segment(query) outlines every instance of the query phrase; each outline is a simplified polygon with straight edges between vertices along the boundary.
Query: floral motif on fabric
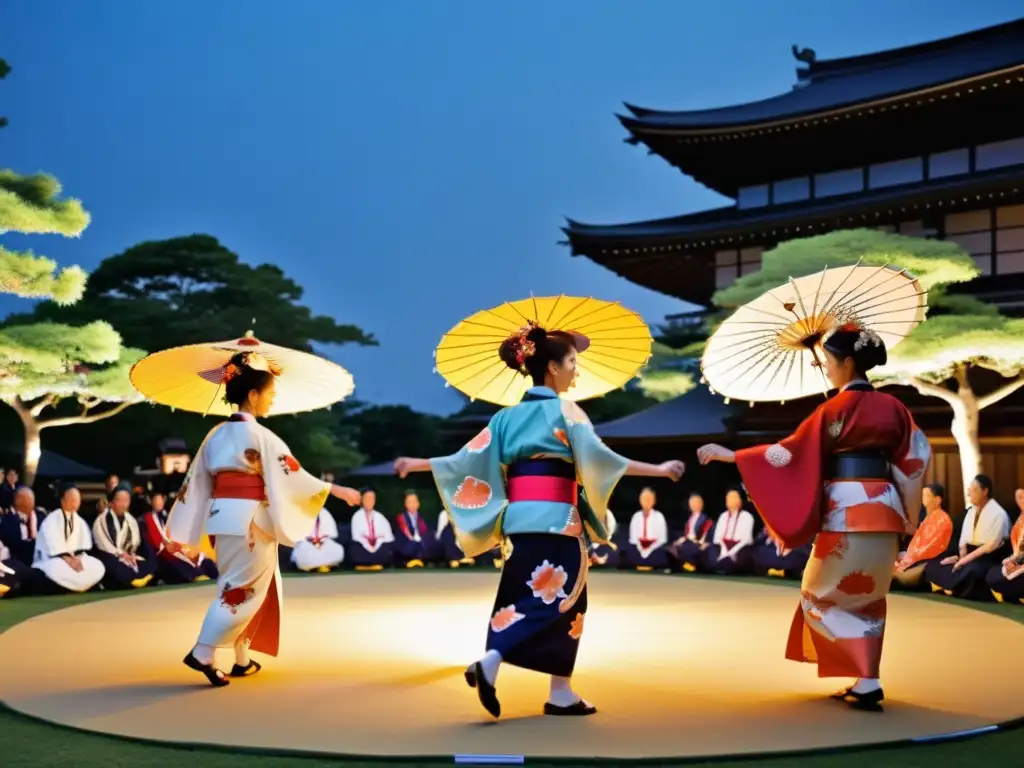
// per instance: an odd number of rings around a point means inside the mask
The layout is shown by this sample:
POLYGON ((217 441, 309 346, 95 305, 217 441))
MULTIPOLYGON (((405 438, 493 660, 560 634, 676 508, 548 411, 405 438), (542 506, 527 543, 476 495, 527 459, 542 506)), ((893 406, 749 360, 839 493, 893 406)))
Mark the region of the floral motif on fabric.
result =
POLYGON ((816 559, 823 560, 829 557, 843 558, 848 549, 848 541, 845 533, 833 532, 819 532, 815 538, 812 550, 812 556, 816 559))
POLYGON ((804 610, 808 617, 818 622, 823 621, 823 617, 826 612, 837 605, 835 601, 819 598, 811 592, 804 590, 801 595, 804 610))
POLYGON ((570 400, 561 400, 561 407, 562 414, 568 426, 573 426, 579 424, 592 426, 588 416, 578 404, 570 400))
POLYGON ((842 418, 841 418, 833 421, 829 424, 827 430, 829 435, 833 440, 837 440, 843 432, 844 422, 842 418))
POLYGON ((260 451, 251 448, 245 450, 243 455, 245 463, 254 470, 261 471, 262 467, 262 461, 260 451))
POLYGON ((887 613, 887 599, 884 597, 866 605, 859 609, 858 613, 866 619, 870 621, 875 620, 885 620, 887 613))
POLYGON ((876 588, 876 582, 873 577, 860 571, 855 571, 842 578, 836 587, 838 591, 848 595, 868 595, 874 592, 876 588))
POLYGON ((228 608, 232 614, 237 614, 238 608, 252 599, 255 595, 255 590, 250 587, 232 587, 229 583, 225 583, 220 596, 220 602, 222 606, 228 608))
POLYGON ((568 634, 570 638, 578 641, 581 637, 584 627, 584 619, 585 617, 583 613, 577 613, 570 625, 570 628, 568 634))
POLYGON ((505 563, 512 557, 514 550, 513 542, 510 537, 505 537, 502 542, 501 548, 502 558, 505 563))
POLYGON ((533 597, 540 599, 545 605, 551 605, 558 599, 567 597, 564 588, 569 576, 562 566, 554 566, 547 559, 535 568, 526 584, 532 591, 533 597))
POLYGON ((558 428, 553 428, 553 436, 562 444, 567 447, 570 447, 569 439, 567 433, 564 429, 558 428))
POLYGON ((295 458, 289 455, 280 455, 278 459, 283 471, 286 475, 297 472, 301 469, 301 466, 295 458))
POLYGON ((868 500, 876 499, 886 494, 890 488, 890 483, 883 481, 861 481, 865 495, 868 500))
POLYGON ((478 509, 484 507, 490 500, 492 496, 492 488, 486 481, 472 476, 467 476, 452 495, 452 505, 464 509, 478 509))
POLYGON ((493 632, 500 633, 525 618, 525 614, 518 613, 514 604, 500 609, 495 613, 490 622, 490 627, 493 632))
POLYGON ((769 447, 765 450, 764 457, 770 466, 777 468, 782 468, 788 465, 792 461, 793 455, 789 450, 780 444, 776 443, 769 447))
POLYGON ((471 453, 479 453, 485 450, 491 445, 492 435, 490 428, 486 427, 466 444, 467 451, 471 453))

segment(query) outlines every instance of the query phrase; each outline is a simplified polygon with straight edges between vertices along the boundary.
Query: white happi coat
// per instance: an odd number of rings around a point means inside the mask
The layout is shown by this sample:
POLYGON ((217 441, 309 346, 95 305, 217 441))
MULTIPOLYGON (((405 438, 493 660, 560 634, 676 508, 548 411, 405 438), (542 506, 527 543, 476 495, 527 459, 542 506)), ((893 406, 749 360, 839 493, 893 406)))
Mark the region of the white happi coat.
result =
POLYGON ((662 513, 656 509, 652 509, 645 521, 643 510, 639 510, 634 513, 630 524, 629 543, 636 546, 641 556, 646 559, 657 548, 667 543, 668 539, 668 532, 667 523, 662 513), (652 542, 645 548, 641 543, 642 538, 652 542))
POLYGON ((69 515, 58 509, 46 516, 38 529, 33 559, 33 567, 43 572, 47 578, 65 589, 75 592, 85 592, 96 586, 103 578, 106 570, 102 562, 87 553, 94 547, 88 524, 76 512, 69 515), (76 555, 81 562, 82 570, 77 572, 63 559, 62 555, 76 555))
POLYGON ((368 513, 365 509, 360 508, 353 515, 351 519, 351 533, 353 542, 361 544, 368 552, 374 553, 384 544, 394 542, 395 538, 390 524, 386 517, 376 510, 372 510, 368 513))
POLYGON ((312 532, 304 539, 297 542, 292 552, 291 559, 296 568, 303 571, 308 571, 323 567, 334 567, 340 564, 344 558, 344 549, 337 539, 339 534, 337 526, 332 514, 323 508, 314 523, 312 532))
POLYGON ((330 493, 331 485, 304 471, 281 439, 244 413, 212 429, 201 446, 172 507, 166 527, 169 540, 197 549, 204 531, 214 539, 219 574, 218 593, 201 628, 199 643, 215 647, 230 647, 248 641, 252 649, 276 656, 279 643, 279 618, 283 607, 277 545, 293 546, 306 535, 330 493), (265 493, 264 501, 213 497, 214 477, 221 472, 235 472, 262 476, 265 493))

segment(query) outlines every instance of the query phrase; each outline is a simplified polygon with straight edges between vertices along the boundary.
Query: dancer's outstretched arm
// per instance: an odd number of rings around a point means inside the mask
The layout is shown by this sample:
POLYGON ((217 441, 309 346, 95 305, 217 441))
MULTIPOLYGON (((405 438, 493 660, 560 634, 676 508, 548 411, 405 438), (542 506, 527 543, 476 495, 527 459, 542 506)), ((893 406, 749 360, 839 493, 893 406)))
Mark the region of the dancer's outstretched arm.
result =
MULTIPOLYGON (((677 460, 669 461, 657 465, 638 461, 629 460, 626 472, 627 475, 652 477, 664 477, 670 479, 674 482, 679 480, 685 471, 685 466, 683 462, 677 460)), ((396 474, 403 479, 410 473, 430 471, 430 459, 402 457, 396 460, 394 467, 396 474)))

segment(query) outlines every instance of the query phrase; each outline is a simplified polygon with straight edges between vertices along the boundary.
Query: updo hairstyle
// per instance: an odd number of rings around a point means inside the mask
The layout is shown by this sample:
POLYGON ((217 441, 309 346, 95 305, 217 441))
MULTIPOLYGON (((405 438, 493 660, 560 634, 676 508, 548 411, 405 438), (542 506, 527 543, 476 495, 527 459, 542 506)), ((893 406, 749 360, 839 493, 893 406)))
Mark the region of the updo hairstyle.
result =
POLYGON ((233 356, 225 368, 225 394, 224 399, 227 403, 239 406, 247 402, 249 393, 253 391, 262 392, 274 378, 274 374, 269 370, 258 369, 249 365, 250 352, 242 352, 233 356))
POLYGON ((846 324, 841 326, 824 341, 822 347, 841 361, 847 358, 852 358, 857 375, 866 378, 866 374, 872 369, 887 364, 887 351, 884 343, 880 337, 872 331, 852 324, 846 324))
POLYGON ((559 363, 572 351, 576 348, 574 337, 568 333, 560 331, 549 332, 538 326, 530 325, 503 341, 499 349, 499 356, 508 367, 524 376, 529 376, 535 386, 543 386, 549 363, 553 361, 559 363))

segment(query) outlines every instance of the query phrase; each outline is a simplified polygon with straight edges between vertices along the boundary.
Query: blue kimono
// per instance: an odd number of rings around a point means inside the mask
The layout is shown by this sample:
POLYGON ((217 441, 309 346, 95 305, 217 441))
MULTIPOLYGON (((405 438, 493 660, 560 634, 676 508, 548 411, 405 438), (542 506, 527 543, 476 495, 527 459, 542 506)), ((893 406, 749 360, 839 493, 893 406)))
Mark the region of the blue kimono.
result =
POLYGON ((533 386, 519 404, 498 411, 485 429, 454 455, 429 462, 439 493, 465 555, 474 558, 499 546, 505 558, 487 638, 487 650, 497 650, 505 663, 556 676, 572 676, 587 606, 588 540, 607 542, 606 513, 613 490, 628 468, 629 461, 612 451, 597 437, 586 414, 573 401, 561 400, 551 388, 533 386))

